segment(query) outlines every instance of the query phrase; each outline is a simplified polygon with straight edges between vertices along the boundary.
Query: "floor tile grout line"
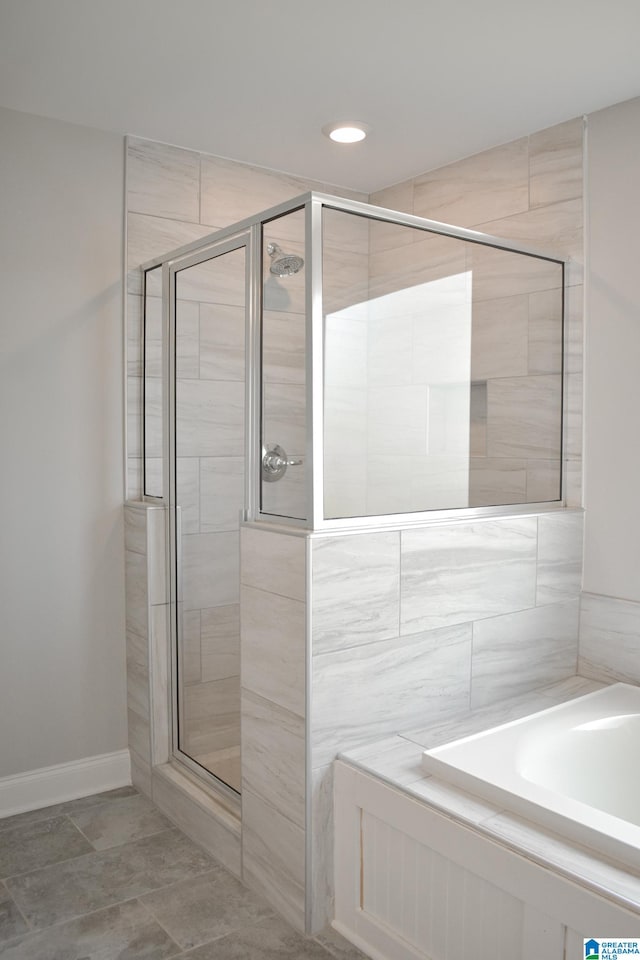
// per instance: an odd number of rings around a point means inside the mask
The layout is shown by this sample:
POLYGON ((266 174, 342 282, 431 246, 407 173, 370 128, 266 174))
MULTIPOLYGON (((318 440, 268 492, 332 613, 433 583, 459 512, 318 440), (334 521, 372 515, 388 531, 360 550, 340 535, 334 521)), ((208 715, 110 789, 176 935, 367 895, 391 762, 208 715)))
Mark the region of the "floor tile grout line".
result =
MULTIPOLYGON (((8 881, 19 879, 35 873, 56 867, 74 861, 78 861, 90 856, 107 854, 124 846, 128 843, 135 843, 142 842, 151 838, 146 836, 114 847, 107 848, 103 850, 97 850, 94 848, 90 851, 75 857, 71 857, 35 868, 30 870, 0 878, 6 885, 8 881)), ((171 827, 150 836, 154 837, 158 836, 162 833, 167 833, 174 832, 186 837, 176 826, 170 825, 171 827)))
MULTIPOLYGON (((93 852, 98 853, 107 853, 112 850, 116 850, 131 843, 149 839, 167 831, 171 829, 176 829, 173 825, 155 831, 151 833, 119 842, 110 846, 100 848, 96 847, 93 841, 72 821, 74 825, 85 839, 90 843, 93 848, 93 852)), ((68 861, 59 861, 63 863, 68 861)))
MULTIPOLYGON (((146 909, 150 916, 170 938, 173 942, 177 944, 182 952, 179 956, 183 953, 187 954, 191 952, 216 942, 226 937, 236 935, 244 929, 254 927, 260 922, 278 916, 272 911, 262 916, 257 917, 250 922, 243 921, 242 925, 235 929, 229 930, 217 936, 192 946, 181 946, 148 905, 140 900, 141 905, 146 909)), ((167 887, 161 889, 167 889, 167 887)))
MULTIPOLYGON (((35 928, 25 915, 8 887, 5 886, 10 897, 25 920, 29 928, 28 932, 22 935, 24 937, 34 934, 41 933, 54 927, 58 927, 70 922, 76 921, 111 908, 138 900, 148 913, 151 913, 146 904, 142 904, 140 898, 149 895, 157 893, 190 880, 195 880, 208 875, 210 873, 219 875, 220 870, 232 877, 223 865, 212 858, 212 862, 217 869, 211 869, 187 878, 157 887, 144 893, 111 902, 92 910, 56 921, 43 927, 35 928)), ((70 858, 65 861, 60 861, 60 863, 69 863, 73 859, 82 859, 89 854, 85 854, 77 858, 70 858)), ((179 829, 173 827, 172 831, 163 831, 166 832, 174 832, 186 837, 179 829)), ((23 874, 15 875, 15 878, 25 877, 29 874, 23 874)), ((94 851, 95 853, 110 852, 108 851, 94 851)), ((29 871, 36 874, 39 870, 29 871)), ((51 864, 50 866, 55 866, 58 864, 51 864)), ((181 946, 180 950, 185 950, 181 946)), ((137 841, 130 841, 134 843, 137 841)))
MULTIPOLYGON (((93 916, 99 913, 134 902, 139 899, 137 896, 114 902, 87 912, 75 915, 38 928, 32 928, 26 933, 17 938, 14 938, 14 942, 19 942, 24 939, 30 938, 64 926, 93 916)), ((7 942, 12 941, 5 941, 5 943, 0 942, 0 952, 7 942)))
MULTIPOLYGON (((180 952, 175 957, 180 957, 186 948, 180 944, 153 912, 149 906, 142 901, 141 897, 137 898, 139 904, 146 913, 160 928, 176 946, 180 952)), ((166 888, 158 888, 160 889, 167 889, 166 888)))
MULTIPOLYGON (((86 835, 78 825, 76 824, 71 815, 67 815, 67 818, 72 825, 80 834, 90 845, 93 849, 94 852, 96 852, 96 848, 92 841, 86 835)), ((60 862, 66 862, 65 860, 60 862)))
MULTIPOLYGON (((17 936, 27 936, 33 929, 30 922, 3 881, 0 881, 0 884, 4 887, 11 902, 17 910, 20 917, 24 922, 28 930, 23 934, 17 936)), ((0 952, 3 950, 2 941, 0 941, 0 952)), ((14 940, 18 938, 10 938, 14 940)))
MULTIPOLYGON (((139 897, 138 901, 148 915, 169 937, 173 943, 175 943, 178 948, 181 952, 176 956, 181 956, 184 952, 186 948, 177 941, 165 926, 158 918, 151 909, 148 904, 144 903, 139 897)), ((159 888, 160 890, 165 889, 172 885, 168 885, 164 888, 159 888)), ((153 894, 159 891, 152 891, 153 894)))
MULTIPOLYGON (((92 849, 76 856, 71 856, 48 863, 43 864, 38 867, 18 873, 12 874, 6 876, 0 877, 0 882, 4 883, 10 893, 11 891, 7 885, 8 881, 20 878, 39 871, 71 862, 91 855, 97 852, 91 843, 87 840, 92 849)), ((85 841, 86 837, 78 830, 78 832, 85 841)), ((71 824, 73 825, 75 829, 75 824, 71 824)))
MULTIPOLYGON (((12 829, 12 826, 18 827, 22 825, 31 827, 49 820, 64 816, 68 817, 71 816, 71 812, 60 811, 54 814, 50 814, 32 819, 27 819, 28 814, 44 812, 54 807, 61 806, 90 798, 96 795, 89 795, 86 797, 80 797, 75 800, 63 801, 59 804, 53 804, 43 808, 22 812, 6 817, 0 818, 0 838, 5 831, 12 829), (18 818, 25 818, 12 825, 10 821, 18 818)), ((84 810, 75 812, 85 812, 107 804, 116 804, 124 800, 128 800, 143 795, 136 791, 119 798, 106 799, 89 805, 84 810)))
MULTIPOLYGON (((19 938, 13 938, 16 940, 37 934, 45 933, 49 930, 86 918, 113 908, 137 901, 158 924, 182 952, 186 949, 179 945, 152 913, 148 906, 141 901, 142 897, 158 893, 178 884, 203 877, 216 871, 212 870, 202 874, 197 874, 184 880, 168 884, 155 888, 144 893, 111 902, 92 910, 62 919, 38 928, 34 928, 28 919, 24 917, 30 929, 19 938)), ((10 891, 8 892, 22 916, 25 916, 10 891)), ((7 940, 4 945, 0 941, 0 950, 7 944, 7 940)), ((220 863, 221 869, 226 870, 220 863)))

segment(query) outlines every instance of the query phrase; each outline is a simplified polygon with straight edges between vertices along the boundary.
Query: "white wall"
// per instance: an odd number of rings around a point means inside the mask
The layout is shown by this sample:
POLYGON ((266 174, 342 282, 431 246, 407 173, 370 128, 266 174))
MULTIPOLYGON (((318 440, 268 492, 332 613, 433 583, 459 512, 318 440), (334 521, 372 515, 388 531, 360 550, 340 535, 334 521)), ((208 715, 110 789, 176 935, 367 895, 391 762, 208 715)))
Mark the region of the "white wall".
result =
POLYGON ((126 748, 123 537, 122 524, 122 336, 123 138, 117 135, 0 109, 0 344, 0 777, 126 748))
POLYGON ((587 277, 588 309, 586 358, 585 481, 586 527, 584 575, 584 590, 640 602, 640 295, 639 274, 640 182, 638 171, 640 152, 640 99, 635 99, 590 115, 588 129, 588 239, 590 256, 587 277))

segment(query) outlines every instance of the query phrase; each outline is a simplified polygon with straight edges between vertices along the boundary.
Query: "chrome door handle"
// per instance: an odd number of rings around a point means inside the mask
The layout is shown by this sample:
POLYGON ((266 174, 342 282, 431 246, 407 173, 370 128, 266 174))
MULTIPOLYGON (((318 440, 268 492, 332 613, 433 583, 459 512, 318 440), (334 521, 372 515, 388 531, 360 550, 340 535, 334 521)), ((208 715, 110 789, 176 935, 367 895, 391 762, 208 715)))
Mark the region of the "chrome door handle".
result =
POLYGON ((267 482, 274 482, 283 478, 289 466, 295 466, 303 464, 303 458, 289 458, 283 448, 277 444, 265 449, 263 453, 262 464, 262 478, 267 482))

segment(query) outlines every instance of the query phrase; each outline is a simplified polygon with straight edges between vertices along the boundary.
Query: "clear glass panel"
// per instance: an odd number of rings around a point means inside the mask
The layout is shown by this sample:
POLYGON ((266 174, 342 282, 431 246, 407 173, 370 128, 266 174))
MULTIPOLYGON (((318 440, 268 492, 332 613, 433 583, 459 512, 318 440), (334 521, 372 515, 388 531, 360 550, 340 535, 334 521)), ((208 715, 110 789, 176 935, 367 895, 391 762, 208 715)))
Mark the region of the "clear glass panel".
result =
POLYGON ((143 434, 144 462, 144 482, 143 491, 146 496, 163 497, 163 475, 162 464, 163 442, 163 420, 162 337, 162 310, 161 289, 162 267, 159 266, 144 273, 144 322, 143 326, 144 364, 143 434))
POLYGON ((326 208, 323 213, 323 290, 325 363, 324 396, 325 515, 328 519, 560 499, 562 344, 562 267, 558 263, 433 234, 410 227, 389 224, 326 208))
POLYGON ((244 502, 245 306, 246 294, 246 251, 244 247, 184 269, 176 274, 176 320, 175 501, 177 508, 179 596, 177 626, 178 749, 239 793, 240 789, 239 562, 239 524, 244 502))
POLYGON ((261 509, 264 513, 306 520, 307 513, 304 463, 306 451, 305 342, 305 211, 301 209, 263 225, 263 305, 262 328, 262 445, 263 465, 261 487, 261 509))
POLYGON ((471 439, 471 466, 469 480, 469 505, 476 506, 559 500, 561 495, 563 329, 563 268, 557 262, 474 244, 468 244, 467 261, 472 276, 473 296, 471 439))

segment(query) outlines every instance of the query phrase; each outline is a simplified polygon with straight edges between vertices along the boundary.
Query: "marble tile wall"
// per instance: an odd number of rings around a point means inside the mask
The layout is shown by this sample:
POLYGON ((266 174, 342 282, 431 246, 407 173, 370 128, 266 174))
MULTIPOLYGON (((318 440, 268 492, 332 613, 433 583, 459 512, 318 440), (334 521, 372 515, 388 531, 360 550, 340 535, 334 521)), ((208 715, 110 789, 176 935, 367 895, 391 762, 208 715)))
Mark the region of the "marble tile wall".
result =
POLYGON ((126 606, 127 640, 127 680, 129 737, 134 785, 147 795, 151 795, 151 771, 154 764, 166 762, 168 755, 168 729, 169 725, 167 672, 167 602, 164 567, 164 509, 129 502, 125 508, 126 606))
MULTIPOLYGON (((559 444, 558 397, 561 370, 558 330, 558 281, 552 265, 473 245, 468 246, 466 265, 473 270, 473 336, 471 362, 473 384, 487 383, 487 406, 485 423, 472 423, 471 504, 558 499, 559 477, 551 452, 559 444), (517 405, 526 406, 524 425, 516 426, 517 405)), ((372 195, 373 203, 503 237, 569 258, 565 312, 569 350, 564 385, 568 400, 564 426, 566 498, 571 507, 581 504, 583 216, 582 212, 583 120, 578 118, 428 173, 372 195)), ((455 262, 454 241, 424 240, 401 228, 378 225, 370 232, 372 289, 385 272, 397 283, 415 283, 422 278, 431 244, 440 276, 464 268, 455 262)))
MULTIPOLYGON (((182 522, 183 574, 181 614, 185 640, 182 661, 185 751, 200 757, 240 745, 239 621, 239 514, 243 505, 244 403, 244 256, 238 251, 225 257, 222 271, 212 264, 191 268, 178 276, 177 347, 177 473, 182 522)), ((128 144, 127 244, 128 248, 129 498, 141 496, 141 446, 142 308, 139 263, 313 188, 333 192, 331 187, 131 137, 128 144)), ((305 454, 304 359, 304 273, 283 281, 266 272, 265 298, 265 417, 270 440, 281 444, 292 457, 305 454)), ((150 493, 162 493, 161 335, 159 285, 154 274, 147 297, 147 471, 150 493)), ((276 513, 305 517, 304 471, 291 468, 284 482, 268 489, 266 507, 276 513)), ((288 251, 304 253, 304 219, 298 212, 272 222, 269 236, 288 251)), ((345 236, 333 235, 332 257, 342 266, 343 280, 336 285, 336 296, 347 286, 346 259, 356 257, 358 244, 353 230, 345 236)))
POLYGON ((306 638, 306 537, 280 534, 253 527, 243 527, 241 554, 242 619, 241 624, 242 738, 242 837, 243 877, 298 929, 305 930, 306 842, 306 638))
POLYGON ((583 593, 581 599, 580 617, 579 670, 581 675, 597 680, 612 682, 619 681, 640 684, 640 603, 622 599, 588 593, 583 593))
MULTIPOLYGON (((128 498, 134 500, 141 497, 140 407, 142 286, 139 265, 153 257, 200 238, 311 189, 366 200, 365 195, 333 186, 129 136, 127 144, 127 247, 128 290, 127 319, 128 343, 128 498)), ((233 380, 230 374, 239 363, 239 346, 234 333, 227 340, 225 329, 211 335, 207 309, 201 307, 200 378, 212 380, 233 380)), ((292 311, 305 312, 301 283, 285 287, 273 278, 266 297, 268 308, 276 312, 292 311)), ((348 257, 359 256, 358 224, 349 231, 329 232, 333 259, 347 266, 348 257)), ((299 223, 291 217, 278 220, 274 239, 294 252, 301 240, 299 223)), ((196 284, 196 273, 190 273, 189 282, 180 293, 181 298, 207 302, 216 296, 205 276, 196 284)), ((344 269, 342 282, 337 285, 337 294, 343 297, 351 271, 344 269)), ((156 283, 151 292, 156 298, 160 292, 156 283)), ((189 359, 183 350, 184 364, 189 359)), ((150 465, 159 471, 159 463, 150 465)))
POLYGON ((311 620, 312 682, 310 728, 313 773, 312 834, 313 916, 319 926, 330 910, 330 863, 326 854, 326 838, 318 825, 330 822, 330 763, 341 750, 415 726, 421 726, 576 674, 583 521, 581 509, 532 516, 445 523, 398 531, 312 537, 311 542, 311 620))

